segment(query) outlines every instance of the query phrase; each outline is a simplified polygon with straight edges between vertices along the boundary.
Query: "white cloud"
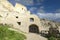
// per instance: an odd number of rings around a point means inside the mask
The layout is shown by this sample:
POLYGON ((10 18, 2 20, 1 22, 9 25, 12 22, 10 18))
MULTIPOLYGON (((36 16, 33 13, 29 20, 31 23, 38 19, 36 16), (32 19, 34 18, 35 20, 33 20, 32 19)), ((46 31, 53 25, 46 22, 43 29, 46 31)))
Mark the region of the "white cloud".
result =
POLYGON ((40 13, 45 13, 44 8, 44 6, 40 6, 40 8, 35 7, 31 7, 29 10, 33 13, 37 13, 35 12, 40 13))
POLYGON ((15 0, 15 1, 25 5, 33 5, 33 0, 15 0))
POLYGON ((38 9, 36 7, 32 7, 28 10, 31 11, 33 13, 38 9))
POLYGON ((37 13, 37 15, 41 18, 43 18, 51 20, 55 20, 59 19, 60 21, 60 13, 37 13))
POLYGON ((45 13, 44 6, 41 6, 38 10, 37 15, 41 18, 52 20, 56 21, 60 21, 60 9, 56 10, 55 13, 45 13))
POLYGON ((30 10, 31 11, 36 10, 34 9, 38 9, 35 7, 31 7, 30 10))
MULTIPOLYGON (((15 0, 15 1, 25 5, 34 5, 34 0, 15 0)), ((40 3, 44 1, 45 0, 35 0, 38 2, 35 4, 40 5, 40 3)))
POLYGON ((58 9, 54 12, 56 13, 60 13, 60 9, 58 9))
POLYGON ((37 13, 45 13, 44 8, 44 6, 41 6, 37 11, 37 13))

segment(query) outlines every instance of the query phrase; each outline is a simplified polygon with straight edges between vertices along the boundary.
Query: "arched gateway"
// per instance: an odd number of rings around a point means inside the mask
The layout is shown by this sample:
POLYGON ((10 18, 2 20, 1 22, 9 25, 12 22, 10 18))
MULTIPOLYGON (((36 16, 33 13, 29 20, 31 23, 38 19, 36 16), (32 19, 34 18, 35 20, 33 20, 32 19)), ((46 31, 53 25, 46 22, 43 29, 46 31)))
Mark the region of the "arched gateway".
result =
POLYGON ((37 25, 33 24, 29 26, 29 32, 34 33, 39 33, 39 29, 37 25))

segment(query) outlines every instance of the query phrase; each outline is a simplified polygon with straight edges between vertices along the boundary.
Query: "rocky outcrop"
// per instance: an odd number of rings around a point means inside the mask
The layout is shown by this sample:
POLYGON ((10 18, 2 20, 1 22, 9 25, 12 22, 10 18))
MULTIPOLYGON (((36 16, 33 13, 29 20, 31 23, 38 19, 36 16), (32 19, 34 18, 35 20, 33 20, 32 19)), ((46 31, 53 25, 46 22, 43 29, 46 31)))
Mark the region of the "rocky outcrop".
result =
POLYGON ((47 30, 49 30, 50 27, 58 27, 59 30, 60 28, 60 23, 58 22, 53 21, 45 19, 41 19, 40 18, 41 24, 43 27, 44 28, 47 30))

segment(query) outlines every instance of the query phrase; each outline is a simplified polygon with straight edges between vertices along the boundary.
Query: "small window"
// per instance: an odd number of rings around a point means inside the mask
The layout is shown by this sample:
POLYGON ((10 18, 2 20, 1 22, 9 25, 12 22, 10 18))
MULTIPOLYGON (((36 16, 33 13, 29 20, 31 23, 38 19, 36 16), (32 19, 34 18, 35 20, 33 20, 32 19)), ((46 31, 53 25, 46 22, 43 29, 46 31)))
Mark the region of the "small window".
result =
POLYGON ((21 26, 21 22, 17 22, 19 26, 20 24, 21 26))
POLYGON ((18 18, 18 16, 15 17, 18 18))
POLYGON ((30 22, 34 22, 34 18, 30 18, 30 22))

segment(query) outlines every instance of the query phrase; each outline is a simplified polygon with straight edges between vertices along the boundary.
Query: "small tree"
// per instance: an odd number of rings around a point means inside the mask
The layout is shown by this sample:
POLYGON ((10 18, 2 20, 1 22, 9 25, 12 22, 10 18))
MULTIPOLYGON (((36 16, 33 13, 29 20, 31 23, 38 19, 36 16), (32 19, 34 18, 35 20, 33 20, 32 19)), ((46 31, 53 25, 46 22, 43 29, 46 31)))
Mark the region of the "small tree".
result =
POLYGON ((54 28, 55 27, 50 27, 49 30, 48 34, 50 38, 51 36, 56 37, 59 36, 57 34, 59 33, 59 29, 58 31, 56 27, 54 28))

